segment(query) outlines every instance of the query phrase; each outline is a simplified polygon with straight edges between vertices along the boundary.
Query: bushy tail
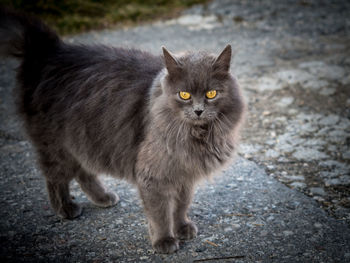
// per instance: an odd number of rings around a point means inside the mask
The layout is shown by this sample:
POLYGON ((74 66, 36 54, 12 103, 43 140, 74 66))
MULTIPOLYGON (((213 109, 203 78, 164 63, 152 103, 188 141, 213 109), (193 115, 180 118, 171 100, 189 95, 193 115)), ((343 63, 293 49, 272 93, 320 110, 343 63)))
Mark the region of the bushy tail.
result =
POLYGON ((52 30, 38 19, 8 9, 0 6, 0 55, 5 56, 13 56, 21 58, 28 57, 44 57, 58 46, 60 42, 58 35, 52 30))

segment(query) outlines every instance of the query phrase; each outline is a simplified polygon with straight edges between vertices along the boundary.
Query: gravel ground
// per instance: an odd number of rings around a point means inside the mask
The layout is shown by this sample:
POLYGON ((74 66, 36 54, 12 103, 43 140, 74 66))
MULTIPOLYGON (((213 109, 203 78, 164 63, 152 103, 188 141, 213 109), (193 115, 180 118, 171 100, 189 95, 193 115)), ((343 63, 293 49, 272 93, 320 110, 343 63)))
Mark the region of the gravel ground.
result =
POLYGON ((0 60, 0 197, 0 222, 1 258, 8 261, 135 262, 201 262, 208 258, 212 262, 350 262, 350 147, 350 86, 350 44, 349 25, 350 2, 345 1, 242 1, 214 1, 205 6, 197 6, 187 11, 177 19, 131 28, 94 32, 65 38, 68 42, 97 43, 141 48, 158 54, 162 45, 175 52, 186 50, 203 49, 218 52, 229 42, 235 51, 233 68, 245 93, 250 108, 237 163, 211 184, 199 188, 191 213, 199 228, 199 236, 193 241, 183 243, 179 252, 171 256, 155 255, 151 249, 147 235, 146 224, 135 190, 126 184, 107 178, 106 183, 118 192, 122 200, 118 206, 108 209, 96 208, 89 203, 75 183, 72 187, 74 197, 84 204, 84 216, 72 221, 61 220, 54 216, 49 208, 43 181, 35 167, 34 157, 28 142, 23 139, 18 119, 14 116, 11 92, 14 85, 14 69, 18 63, 12 60, 0 60))

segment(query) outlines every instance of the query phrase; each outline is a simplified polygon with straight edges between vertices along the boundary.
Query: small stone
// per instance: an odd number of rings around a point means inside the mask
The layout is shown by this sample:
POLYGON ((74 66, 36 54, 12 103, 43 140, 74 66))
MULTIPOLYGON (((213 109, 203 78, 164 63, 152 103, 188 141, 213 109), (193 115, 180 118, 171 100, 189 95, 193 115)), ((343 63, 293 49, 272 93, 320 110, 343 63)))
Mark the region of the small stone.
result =
POLYGON ((261 150, 263 147, 259 145, 243 144, 241 144, 240 147, 239 151, 242 153, 247 154, 252 154, 257 152, 261 150))
POLYGON ((340 169, 346 171, 350 170, 348 166, 344 163, 338 161, 332 160, 328 160, 326 161, 320 162, 320 165, 324 167, 337 168, 338 171, 340 169))
POLYGON ((289 236, 293 235, 294 233, 291 231, 285 230, 287 231, 283 231, 283 234, 288 237, 289 236))
POLYGON ((265 220, 270 221, 271 221, 275 219, 275 217, 271 215, 265 220))
POLYGON ((279 155, 279 153, 274 150, 270 149, 265 152, 265 156, 268 158, 277 158, 279 155))
POLYGON ((319 114, 306 114, 302 112, 303 113, 300 113, 295 117, 299 120, 303 122, 312 121, 318 120, 319 119, 323 117, 323 115, 319 114))
POLYGON ((342 79, 345 74, 345 69, 339 66, 335 65, 330 65, 325 63, 321 61, 313 61, 309 62, 305 62, 298 65, 300 66, 298 67, 308 69, 310 72, 316 76, 327 79, 336 80, 342 79))
POLYGON ((290 176, 286 175, 288 176, 283 176, 283 178, 289 181, 303 181, 305 180, 304 176, 290 176))
POLYGON ((299 112, 295 109, 289 109, 288 112, 289 115, 294 115, 298 113, 299 112))
POLYGON ((322 202, 326 200, 322 197, 320 196, 313 196, 313 199, 319 202, 322 202))
POLYGON ((341 185, 346 185, 350 184, 350 176, 348 175, 342 175, 340 176, 339 177, 339 178, 328 179, 324 180, 326 186, 341 185))
POLYGON ((334 94, 336 93, 336 89, 334 88, 324 88, 318 93, 325 96, 335 95, 334 94))
POLYGON ((232 227, 227 227, 223 229, 225 230, 223 231, 227 232, 231 232, 232 231, 232 227))
POLYGON ((346 151, 348 152, 342 153, 342 157, 345 159, 350 160, 350 151, 346 151))
POLYGON ((324 80, 312 79, 311 80, 307 80, 303 85, 304 88, 313 89, 311 90, 316 90, 327 87, 329 84, 328 82, 324 80))
POLYGON ((334 130, 330 132, 329 131, 328 140, 332 142, 337 142, 342 143, 340 142, 345 142, 346 138, 348 135, 349 134, 344 131, 340 130, 334 130))
POLYGON ((329 156, 324 153, 317 150, 308 148, 300 147, 293 153, 293 157, 299 160, 304 160, 308 161, 313 160, 318 160, 327 158, 329 156))
POLYGON ((338 150, 338 149, 335 145, 331 144, 327 146, 328 151, 333 152, 337 152, 338 150))
POLYGON ((320 139, 309 139, 305 141, 304 145, 307 146, 320 146, 326 144, 326 142, 324 140, 320 139))
POLYGON ((310 190, 311 194, 315 195, 324 196, 326 195, 326 193, 323 188, 317 187, 311 187, 310 190))
POLYGON ((294 98, 292 97, 283 97, 280 101, 276 103, 278 107, 286 107, 290 105, 294 102, 294 98))
POLYGON ((301 182, 294 182, 289 185, 293 188, 300 189, 304 189, 306 188, 306 184, 301 182))
POLYGON ((347 85, 350 84, 350 75, 348 75, 342 79, 341 82, 343 85, 347 85))
POLYGON ((267 236, 268 232, 265 230, 264 230, 260 232, 260 235, 264 237, 265 236, 267 236))
POLYGON ((206 249, 206 247, 198 247, 200 248, 196 248, 195 251, 196 252, 204 252, 206 249))
POLYGON ((297 84, 299 83, 301 84, 310 79, 314 78, 311 74, 301 70, 297 70, 291 69, 290 70, 286 70, 280 71, 276 73, 276 77, 280 79, 281 81, 285 82, 289 85, 297 84))
POLYGON ((306 69, 317 67, 324 67, 326 64, 322 61, 306 61, 308 62, 303 62, 298 65, 299 68, 306 69))
POLYGON ((341 175, 343 176, 339 176, 341 177, 339 178, 342 184, 346 185, 350 184, 350 176, 348 175, 341 175))
POLYGON ((337 178, 333 178, 335 179, 330 179, 324 180, 326 186, 340 185, 341 183, 339 179, 337 178))
POLYGON ((350 217, 350 209, 348 208, 343 207, 339 207, 334 211, 336 216, 341 219, 345 219, 350 217))
POLYGON ((316 223, 318 222, 314 223, 314 226, 317 228, 321 228, 324 226, 320 223, 316 223))
POLYGON ((321 171, 320 174, 321 177, 323 178, 330 179, 328 178, 333 178, 338 176, 340 175, 336 172, 332 171, 321 171))
POLYGON ((259 83, 258 83, 256 88, 257 90, 262 92, 265 91, 272 91, 281 89, 283 87, 281 83, 275 78, 268 77, 264 77, 260 79, 259 78, 259 83))

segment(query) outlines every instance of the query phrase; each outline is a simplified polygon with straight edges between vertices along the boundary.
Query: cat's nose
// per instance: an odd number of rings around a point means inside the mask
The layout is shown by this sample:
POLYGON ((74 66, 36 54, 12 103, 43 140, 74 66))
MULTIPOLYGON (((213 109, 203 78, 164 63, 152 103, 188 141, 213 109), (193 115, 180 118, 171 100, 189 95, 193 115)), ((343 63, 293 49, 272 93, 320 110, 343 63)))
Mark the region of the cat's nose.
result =
POLYGON ((200 116, 202 114, 203 110, 197 110, 193 111, 198 115, 196 116, 200 116))

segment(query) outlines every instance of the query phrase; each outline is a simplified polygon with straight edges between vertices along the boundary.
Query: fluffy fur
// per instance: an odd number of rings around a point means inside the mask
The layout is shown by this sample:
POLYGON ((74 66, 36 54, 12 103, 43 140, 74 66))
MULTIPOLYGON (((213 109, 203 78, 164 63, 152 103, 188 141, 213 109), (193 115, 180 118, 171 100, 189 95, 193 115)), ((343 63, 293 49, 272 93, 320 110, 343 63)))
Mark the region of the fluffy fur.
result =
POLYGON ((117 204, 118 196, 104 188, 96 175, 103 173, 127 180, 137 186, 147 215, 152 245, 158 253, 172 253, 178 249, 178 240, 194 238, 198 232, 196 226, 187 216, 196 182, 218 171, 232 158, 237 142, 237 134, 245 107, 236 80, 229 71, 232 48, 228 45, 218 57, 204 52, 186 53, 180 56, 174 56, 163 47, 163 56, 155 56, 143 51, 101 46, 72 45, 63 42, 57 35, 38 20, 4 10, 0 10, 0 53, 18 57, 23 61, 18 71, 17 103, 19 112, 23 118, 27 132, 36 150, 42 172, 46 179, 49 197, 53 210, 63 218, 75 218, 81 214, 81 207, 72 201, 69 192, 69 184, 72 179, 76 180, 92 202, 99 206, 105 207, 117 204), (186 102, 179 97, 180 91, 190 92, 192 98, 186 102), (218 95, 213 99, 206 99, 205 92, 216 89, 218 95))

